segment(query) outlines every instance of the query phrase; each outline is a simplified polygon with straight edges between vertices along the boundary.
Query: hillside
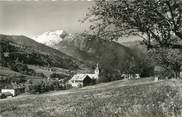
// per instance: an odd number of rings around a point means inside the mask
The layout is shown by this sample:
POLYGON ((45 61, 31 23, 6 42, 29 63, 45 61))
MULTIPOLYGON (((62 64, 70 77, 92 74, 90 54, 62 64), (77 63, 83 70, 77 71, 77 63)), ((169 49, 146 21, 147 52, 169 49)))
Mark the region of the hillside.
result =
POLYGON ((141 43, 143 42, 140 40, 135 40, 135 41, 121 42, 120 43, 120 44, 130 48, 134 50, 136 49, 137 50, 144 53, 147 52, 147 46, 141 43))
POLYGON ((19 61, 23 61, 26 64, 30 64, 44 66, 57 67, 69 69, 77 69, 82 65, 81 62, 59 51, 44 45, 44 44, 39 43, 27 37, 23 36, 19 36, 11 35, 12 36, 6 35, 0 35, 1 53, 3 53, 8 52, 10 56, 9 58, 13 58, 15 61, 18 57, 19 61))
POLYGON ((0 35, 0 89, 3 88, 11 87, 15 86, 19 87, 24 87, 28 82, 29 81, 33 82, 44 81, 52 75, 55 74, 59 74, 59 76, 65 79, 71 78, 71 75, 77 73, 75 72, 81 71, 90 72, 92 69, 86 64, 80 61, 61 52, 45 45, 37 42, 29 38, 24 36, 6 35, 0 35), (16 84, 15 85, 11 84, 13 83, 16 82, 16 84))
POLYGON ((26 116, 53 117, 112 117, 170 117, 173 115, 180 117, 182 114, 180 110, 182 109, 181 94, 181 84, 177 81, 172 80, 155 82, 150 78, 146 79, 135 80, 125 81, 118 81, 107 83, 99 84, 95 86, 91 86, 78 89, 73 89, 64 91, 60 91, 39 95, 24 95, 13 98, 0 100, 0 116, 6 117, 19 116, 17 117, 26 116))
POLYGON ((129 73, 127 72, 134 73, 139 73, 142 77, 146 77, 152 75, 153 73, 153 67, 152 63, 148 62, 149 59, 147 57, 146 52, 140 44, 139 42, 133 42, 133 46, 126 46, 113 41, 105 40, 98 38, 97 38, 93 35, 87 35, 82 34, 84 35, 75 35, 71 37, 66 37, 59 43, 54 46, 53 47, 62 52, 82 61, 84 61, 91 64, 91 65, 95 65, 98 62, 101 68, 101 74, 105 74, 103 75, 107 77, 106 79, 111 80, 110 74, 111 75, 115 75, 111 77, 116 79, 123 73, 129 73))
POLYGON ((65 38, 53 47, 56 48, 60 51, 73 57, 78 59, 82 61, 85 61, 91 64, 94 64, 99 63, 103 68, 118 69, 123 69, 124 64, 125 64, 127 59, 132 57, 133 56, 131 51, 130 49, 115 42, 112 42, 107 40, 99 39, 94 36, 91 35, 87 37, 83 37, 79 35, 78 35, 71 37, 67 37, 65 38))
POLYGON ((129 48, 119 44, 113 41, 110 41, 97 38, 93 35, 78 34, 72 35, 62 30, 58 30, 56 31, 50 32, 46 32, 38 36, 33 40, 35 40, 49 46, 58 50, 72 57, 93 65, 94 65, 97 63, 99 63, 102 67, 107 68, 121 69, 126 60, 131 57, 134 56, 132 52, 129 48), (46 39, 48 40, 43 40, 46 39))
MULTIPOLYGON (((145 65, 146 61, 143 59, 145 55, 144 48, 143 50, 143 46, 140 45, 140 42, 134 42, 131 44, 124 44, 126 43, 121 44, 117 42, 113 41, 106 40, 99 38, 94 35, 90 35, 85 33, 72 35, 62 30, 58 30, 56 31, 43 33, 35 38, 34 39, 34 40, 53 48, 54 48, 61 52, 81 61, 88 64, 93 67, 98 63, 102 71, 108 73, 108 71, 112 74, 114 74, 114 72, 119 75, 120 74, 128 72, 139 73, 143 75, 144 76, 149 76, 149 69, 152 69, 150 65, 145 65), (132 66, 129 65, 133 63, 133 70, 128 71, 132 66), (43 40, 46 39, 48 40, 43 40)), ((102 73, 105 74, 107 73, 102 73)))

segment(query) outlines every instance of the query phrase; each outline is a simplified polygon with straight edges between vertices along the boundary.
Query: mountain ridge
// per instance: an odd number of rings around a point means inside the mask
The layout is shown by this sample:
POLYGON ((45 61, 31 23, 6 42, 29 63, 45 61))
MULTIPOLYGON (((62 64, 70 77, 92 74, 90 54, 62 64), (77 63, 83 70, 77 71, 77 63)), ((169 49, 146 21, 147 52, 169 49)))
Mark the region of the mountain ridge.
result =
POLYGON ((69 68, 69 67, 67 66, 72 65, 76 67, 79 63, 80 65, 80 61, 61 52, 57 50, 50 47, 46 46, 43 44, 37 42, 25 36, 7 35, 0 35, 0 40, 1 44, 3 43, 7 44, 10 43, 11 45, 8 45, 8 47, 6 47, 2 45, 2 47, 4 47, 3 51, 21 51, 25 53, 22 54, 26 54, 31 52, 34 53, 40 54, 42 56, 47 56, 48 58, 46 59, 45 57, 43 58, 50 62, 54 61, 53 62, 52 64, 57 65, 61 64, 60 65, 64 63, 64 64, 63 67, 69 68), (14 47, 14 49, 12 49, 10 50, 9 46, 12 48, 13 45, 14 47), (18 49, 19 50, 15 50, 15 48, 18 49), (52 61, 50 61, 51 59, 52 61), (62 61, 63 63, 61 63, 62 61), (63 62, 67 62, 65 63, 63 62))

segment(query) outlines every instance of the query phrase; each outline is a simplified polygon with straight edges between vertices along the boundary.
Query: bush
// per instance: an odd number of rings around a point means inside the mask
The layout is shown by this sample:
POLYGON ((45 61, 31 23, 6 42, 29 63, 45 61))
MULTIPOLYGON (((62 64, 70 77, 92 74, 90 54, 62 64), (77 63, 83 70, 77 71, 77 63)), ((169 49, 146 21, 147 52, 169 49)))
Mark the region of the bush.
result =
POLYGON ((45 78, 47 77, 43 74, 45 73, 35 73, 35 76, 43 78, 45 78))
POLYGON ((23 74, 30 75, 34 76, 36 73, 33 69, 29 69, 27 65, 22 63, 17 63, 11 62, 9 63, 8 64, 8 68, 9 68, 17 72, 19 72, 23 74))
POLYGON ((36 74, 36 72, 32 69, 28 69, 26 74, 28 75, 35 76, 36 74))
POLYGON ((50 76, 50 78, 54 78, 63 79, 67 77, 67 75, 55 73, 52 73, 50 76))
POLYGON ((116 71, 117 70, 106 69, 102 69, 99 77, 100 77, 98 81, 96 81, 100 83, 103 82, 108 82, 112 81, 119 80, 121 79, 121 75, 120 72, 116 71))
POLYGON ((175 75, 172 71, 172 70, 165 69, 163 70, 159 73, 159 78, 161 79, 165 79, 166 78, 170 79, 175 77, 175 75))
POLYGON ((65 89, 65 86, 61 85, 60 85, 59 81, 55 80, 45 79, 41 79, 43 80, 35 81, 31 81, 27 82, 26 88, 26 92, 34 94, 38 93, 42 93, 55 90, 59 90, 63 89, 61 90, 65 89))

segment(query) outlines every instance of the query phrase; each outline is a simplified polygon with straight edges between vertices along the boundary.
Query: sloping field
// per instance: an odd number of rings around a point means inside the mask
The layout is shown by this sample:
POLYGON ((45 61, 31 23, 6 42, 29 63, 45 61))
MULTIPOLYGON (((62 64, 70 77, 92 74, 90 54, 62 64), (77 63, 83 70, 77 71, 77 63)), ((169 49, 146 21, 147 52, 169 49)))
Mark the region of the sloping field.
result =
POLYGON ((3 117, 65 117, 173 117, 182 117, 182 93, 180 81, 174 80, 163 81, 155 82, 150 79, 139 79, 141 80, 121 81, 117 81, 108 83, 104 83, 93 86, 87 87, 80 89, 74 89, 63 91, 52 92, 40 95, 23 95, 9 99, 0 100, 0 115, 3 117))
POLYGON ((21 75, 21 73, 19 73, 9 69, 10 68, 0 66, 0 76, 14 75, 21 75))
POLYGON ((68 69, 58 68, 54 67, 54 71, 50 71, 47 67, 39 66, 32 65, 28 65, 29 68, 32 69, 38 73, 42 73, 46 76, 48 77, 54 72, 55 73, 69 75, 69 70, 68 69))

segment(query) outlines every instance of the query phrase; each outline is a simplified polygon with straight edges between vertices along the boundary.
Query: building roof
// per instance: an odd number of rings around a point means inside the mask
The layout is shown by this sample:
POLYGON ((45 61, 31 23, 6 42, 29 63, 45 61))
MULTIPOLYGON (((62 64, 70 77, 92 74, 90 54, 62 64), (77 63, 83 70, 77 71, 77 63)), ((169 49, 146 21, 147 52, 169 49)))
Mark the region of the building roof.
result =
POLYGON ((84 80, 86 76, 89 76, 86 74, 77 74, 73 76, 71 80, 84 80))
POLYGON ((84 80, 86 77, 87 76, 91 78, 92 79, 96 79, 98 77, 94 74, 76 74, 70 79, 73 80, 84 80))

